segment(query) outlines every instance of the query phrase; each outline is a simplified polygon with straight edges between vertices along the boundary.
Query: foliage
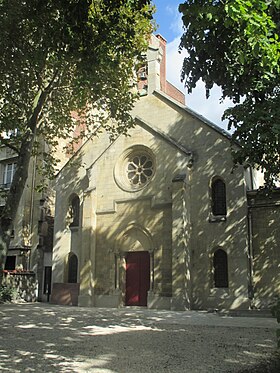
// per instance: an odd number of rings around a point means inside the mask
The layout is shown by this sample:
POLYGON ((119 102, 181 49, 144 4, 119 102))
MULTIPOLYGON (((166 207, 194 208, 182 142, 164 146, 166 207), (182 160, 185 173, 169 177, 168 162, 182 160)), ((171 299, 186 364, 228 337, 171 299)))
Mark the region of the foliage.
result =
POLYGON ((13 301, 16 297, 17 294, 15 289, 7 285, 3 285, 5 284, 1 285, 0 286, 0 303, 9 302, 13 301))
POLYGON ((44 159, 41 164, 44 175, 49 178, 55 164, 53 152, 62 139, 67 143, 75 133, 78 124, 82 130, 78 136, 89 136, 102 128, 108 131, 111 138, 126 130, 134 124, 129 113, 137 96, 132 89, 135 77, 134 68, 136 61, 140 61, 146 49, 152 28, 151 21, 153 10, 149 0, 44 0, 0 0, 0 78, 0 144, 5 145, 12 149, 17 156, 17 167, 1 218, 0 231, 0 254, 6 251, 11 229, 11 223, 14 219, 28 174, 28 168, 31 155, 38 154, 44 159), (47 147, 42 146, 42 138, 47 147))
POLYGON ((182 77, 190 93, 200 78, 205 84, 207 97, 209 97, 210 91, 214 84, 220 85, 222 92, 221 100, 227 97, 232 100, 235 106, 225 111, 223 118, 229 120, 229 128, 235 128, 233 139, 238 140, 242 148, 234 154, 236 163, 248 162, 252 165, 265 171, 265 177, 267 185, 271 186, 277 178, 280 171, 279 155, 280 151, 279 139, 280 131, 280 73, 280 0, 227 0, 223 1, 213 0, 189 0, 180 5, 179 9, 181 13, 185 28, 181 41, 180 48, 186 48, 188 55, 183 62, 182 77))
POLYGON ((131 123, 129 112, 136 97, 130 89, 133 76, 133 67, 136 58, 140 58, 146 47, 151 27, 150 19, 152 12, 148 1, 127 0, 118 2, 101 0, 89 1, 74 0, 68 1, 62 0, 41 2, 37 0, 24 1, 8 0, 0 0, 0 23, 1 39, 0 74, 2 82, 0 89, 1 100, 0 105, 0 132, 17 130, 17 136, 11 136, 8 142, 1 138, 2 142, 18 151, 24 136, 30 132, 30 119, 44 94, 48 95, 44 100, 36 128, 37 138, 40 134, 49 144, 57 145, 57 138, 67 139, 76 126, 76 121, 71 118, 72 111, 79 111, 86 126, 102 124, 113 134, 121 130, 125 131, 131 123), (108 118, 113 119, 109 125, 108 118))

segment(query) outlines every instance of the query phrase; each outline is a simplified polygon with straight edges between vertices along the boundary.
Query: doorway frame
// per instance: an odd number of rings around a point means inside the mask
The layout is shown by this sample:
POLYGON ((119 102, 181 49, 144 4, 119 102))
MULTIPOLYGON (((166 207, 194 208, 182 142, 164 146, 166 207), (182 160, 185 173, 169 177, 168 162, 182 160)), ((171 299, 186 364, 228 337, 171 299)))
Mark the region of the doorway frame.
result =
MULTIPOLYGON (((115 256, 115 291, 120 293, 121 301, 121 306, 126 307, 126 258, 127 254, 131 252, 144 251, 148 252, 150 256, 150 289, 148 290, 148 294, 153 291, 154 287, 154 256, 155 248, 152 236, 150 232, 145 228, 135 223, 131 223, 117 236, 114 250, 115 256), (131 245, 134 239, 138 241, 139 245, 131 245)), ((147 302, 147 307, 149 307, 149 296, 147 302)))

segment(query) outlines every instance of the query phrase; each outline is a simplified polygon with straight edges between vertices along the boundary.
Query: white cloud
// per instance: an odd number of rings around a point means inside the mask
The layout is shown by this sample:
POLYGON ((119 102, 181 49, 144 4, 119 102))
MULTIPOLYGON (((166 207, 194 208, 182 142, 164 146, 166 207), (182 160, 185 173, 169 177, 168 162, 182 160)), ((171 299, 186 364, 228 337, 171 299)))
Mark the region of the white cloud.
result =
POLYGON ((181 15, 178 11, 178 3, 176 6, 172 6, 172 8, 170 5, 166 7, 167 12, 170 14, 171 22, 169 28, 175 35, 181 35, 183 31, 183 25, 181 17, 181 15))
MULTIPOLYGON (((201 115, 224 129, 227 129, 227 123, 220 120, 225 109, 231 106, 231 101, 227 99, 220 103, 221 92, 219 87, 216 86, 211 90, 209 99, 206 99, 205 94, 205 88, 203 82, 199 81, 192 94, 186 94, 186 105, 201 115)), ((180 37, 177 37, 171 42, 167 44, 167 80, 182 91, 185 91, 184 85, 180 80, 181 72, 184 56, 186 56, 186 52, 179 53, 178 48, 180 41, 180 37)))
POLYGON ((220 103, 221 94, 221 90, 218 86, 214 86, 210 93, 210 97, 206 100, 205 91, 205 87, 203 82, 199 81, 197 85, 192 94, 186 94, 186 104, 192 109, 205 117, 222 128, 227 130, 227 121, 222 121, 221 118, 224 112, 228 107, 232 105, 231 100, 227 99, 220 103))
POLYGON ((186 54, 184 52, 180 54, 178 51, 178 47, 180 42, 180 37, 176 37, 172 42, 168 43, 167 44, 167 80, 169 81, 178 88, 182 90, 184 89, 184 86, 182 82, 181 84, 180 78, 182 65, 184 57, 186 54))

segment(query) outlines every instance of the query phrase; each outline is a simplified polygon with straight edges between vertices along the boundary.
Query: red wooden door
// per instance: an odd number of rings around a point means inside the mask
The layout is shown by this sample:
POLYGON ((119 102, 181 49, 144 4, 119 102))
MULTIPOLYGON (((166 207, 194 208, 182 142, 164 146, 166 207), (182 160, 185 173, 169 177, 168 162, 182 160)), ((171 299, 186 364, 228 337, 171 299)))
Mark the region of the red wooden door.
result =
POLYGON ((150 287, 150 256, 148 252, 142 251, 144 252, 132 252, 127 254, 126 261, 126 306, 147 306, 147 293, 150 287))

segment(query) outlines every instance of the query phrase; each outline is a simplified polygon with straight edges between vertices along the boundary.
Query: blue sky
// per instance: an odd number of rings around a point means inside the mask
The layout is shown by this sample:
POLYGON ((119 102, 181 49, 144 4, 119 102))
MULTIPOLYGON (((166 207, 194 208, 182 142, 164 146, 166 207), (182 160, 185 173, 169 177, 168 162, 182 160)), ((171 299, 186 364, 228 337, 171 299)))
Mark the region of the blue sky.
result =
POLYGON ((155 0, 152 2, 156 5, 157 10, 155 15, 156 21, 159 27, 157 32, 163 35, 168 42, 172 42, 181 32, 181 19, 180 14, 178 11, 178 7, 181 1, 172 0, 155 0))
MULTIPOLYGON (((167 41, 167 79, 178 88, 184 91, 184 85, 180 81, 180 72, 184 55, 178 53, 178 48, 183 30, 182 26, 181 15, 178 11, 179 4, 185 1, 169 0, 152 0, 157 9, 154 17, 158 26, 156 33, 160 33, 167 41)), ((221 95, 219 87, 214 87, 211 91, 211 95, 209 99, 205 99, 205 91, 203 82, 199 82, 191 95, 186 94, 186 105, 197 112, 221 127, 227 130, 227 123, 221 121, 222 112, 232 103, 228 100, 222 103, 218 102, 221 95)))

